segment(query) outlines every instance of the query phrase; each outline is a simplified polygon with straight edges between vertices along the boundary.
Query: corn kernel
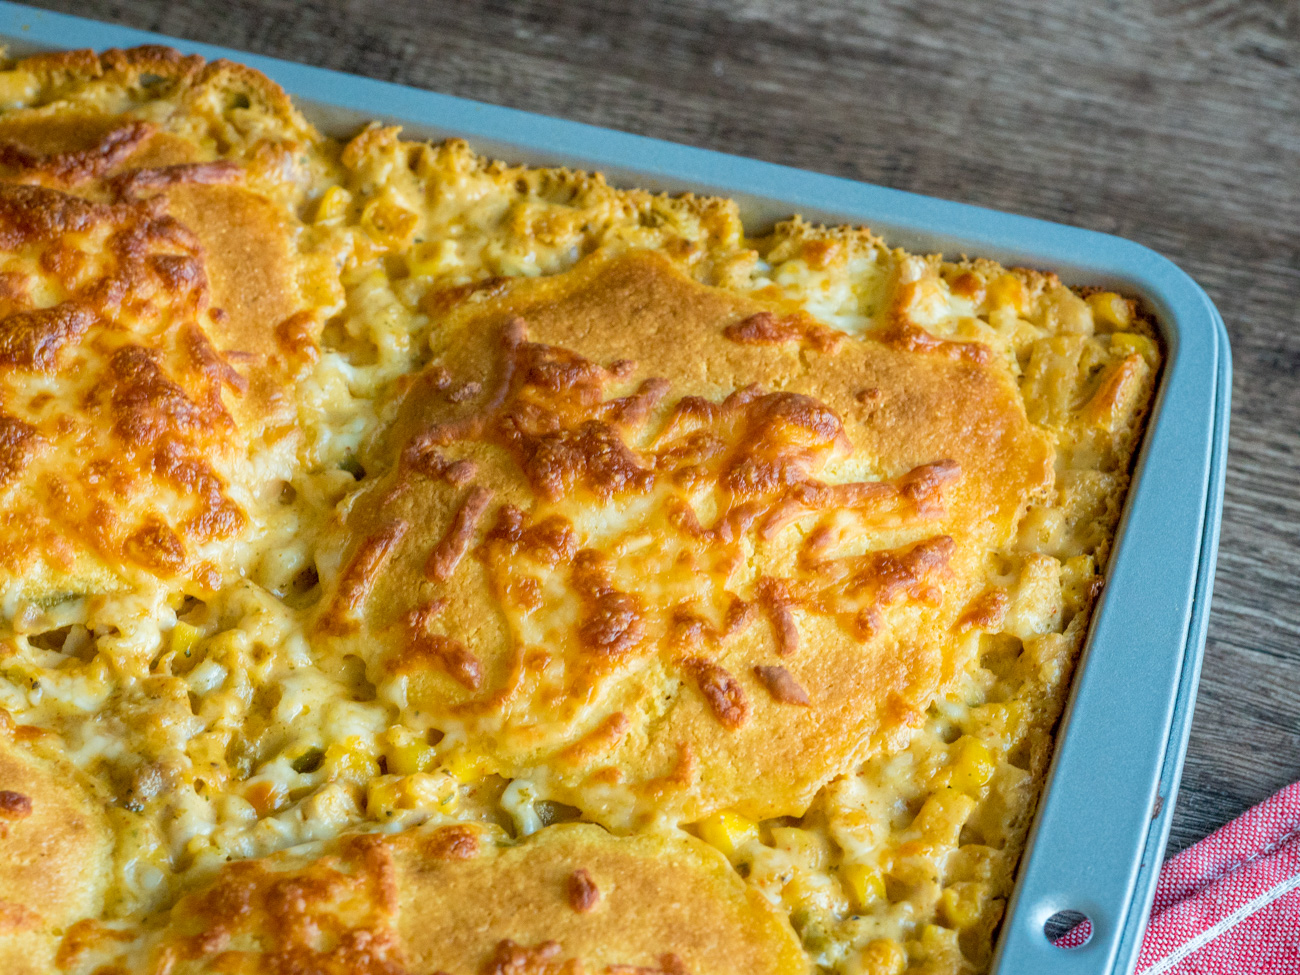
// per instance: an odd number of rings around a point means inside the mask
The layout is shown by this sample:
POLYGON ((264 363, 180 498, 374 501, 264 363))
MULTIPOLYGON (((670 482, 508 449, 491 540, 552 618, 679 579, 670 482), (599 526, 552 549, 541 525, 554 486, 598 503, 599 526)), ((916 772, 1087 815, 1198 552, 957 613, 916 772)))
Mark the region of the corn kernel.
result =
POLYGON ((878 869, 863 863, 849 863, 840 868, 840 876, 851 897, 856 908, 863 909, 884 898, 886 891, 883 876, 878 869))
POLYGON ((985 885, 977 883, 958 883, 943 890, 939 902, 940 911, 947 924, 956 929, 961 930, 973 926, 979 919, 987 890, 985 885))
POLYGON ((404 245, 414 233, 418 222, 418 216, 411 211, 382 198, 376 198, 368 203, 362 211, 360 222, 364 230, 376 243, 386 247, 398 247, 404 245))
POLYGON ((937 968, 955 969, 961 957, 958 939, 958 932, 933 924, 926 924, 921 927, 916 941, 909 943, 913 961, 920 960, 942 963, 937 968))
POLYGON ((434 764, 436 757, 434 749, 426 743, 417 740, 387 745, 384 752, 389 772, 396 775, 410 775, 428 771, 434 764))
POLYGON ((0 107, 7 108, 18 105, 31 99, 39 90, 39 84, 35 76, 26 71, 18 70, 0 71, 0 107))
POLYGON ((1111 335, 1110 340, 1112 350, 1122 355, 1126 355, 1135 352, 1141 355, 1148 365, 1154 366, 1158 363, 1159 353, 1155 343, 1149 338, 1141 334, 1126 332, 1118 332, 1111 335))
POLYGON ((1026 715, 1026 710, 1023 702, 1015 701, 991 703, 979 706, 976 712, 983 729, 992 733, 1002 740, 1005 747, 1019 739, 1026 715))
POLYGON ((949 785, 953 788, 966 793, 975 793, 992 779, 996 767, 993 757, 988 748, 979 739, 967 736, 960 743, 956 758, 951 767, 949 777, 949 785))
POLYGON ((952 788, 941 788, 927 798, 913 823, 913 827, 921 836, 928 847, 933 850, 956 847, 962 827, 975 806, 975 800, 968 795, 952 788))
POLYGON ((360 785, 367 782, 380 774, 378 763, 375 758, 355 746, 335 743, 327 748, 324 761, 329 773, 330 780, 341 780, 360 785))
POLYGON ((814 833, 808 830, 795 827, 773 827, 771 833, 775 847, 787 853, 799 864, 810 869, 817 869, 823 866, 829 852, 824 842, 814 833))
POLYGON ((1124 329, 1132 322, 1132 310, 1128 301, 1118 294, 1113 292, 1100 292, 1092 295, 1087 299, 1093 313, 1095 320, 1112 328, 1124 329))
POLYGON ((397 776, 387 775, 371 780, 366 786, 366 815, 381 822, 386 816, 392 816, 399 805, 402 796, 397 776))
POLYGON ((259 818, 263 817, 278 810, 285 804, 287 797, 282 787, 277 783, 265 780, 251 782, 245 787, 243 797, 253 808, 259 818))
POLYGON ((457 751, 444 764, 444 770, 462 784, 471 782, 481 777, 485 771, 485 764, 483 756, 463 751, 457 751))
POLYGON ((170 643, 170 648, 173 654, 181 656, 187 655, 203 637, 203 633, 199 628, 181 621, 176 623, 171 632, 170 643))
POLYGON ((697 825, 698 833, 703 840, 718 849, 730 858, 734 858, 740 848, 749 842, 758 838, 758 827, 752 820, 731 811, 719 811, 700 821, 697 825))
POLYGON ((906 965, 906 953, 899 943, 886 939, 875 939, 863 947, 860 957, 862 975, 900 975, 906 965))
POLYGON ((990 307, 995 309, 1009 307, 1019 315, 1027 309, 1028 297, 1024 286, 1020 279, 1009 273, 1005 273, 988 286, 987 293, 990 307))
POLYGON ((455 240, 445 239, 419 243, 408 249, 406 259, 408 271, 412 277, 436 277, 464 265, 458 254, 458 245, 455 240))
POLYGON ((332 186, 322 194, 318 204, 314 220, 318 224, 338 219, 344 216, 352 200, 351 194, 345 189, 339 186, 332 186))

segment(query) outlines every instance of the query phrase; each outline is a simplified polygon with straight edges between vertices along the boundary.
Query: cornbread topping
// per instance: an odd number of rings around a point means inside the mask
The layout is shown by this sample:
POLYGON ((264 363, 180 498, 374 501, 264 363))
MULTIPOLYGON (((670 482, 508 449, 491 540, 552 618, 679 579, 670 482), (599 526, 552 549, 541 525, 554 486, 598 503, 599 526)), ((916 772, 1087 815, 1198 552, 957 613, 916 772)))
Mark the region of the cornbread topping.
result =
POLYGON ((599 175, 489 162, 458 141, 422 144, 376 124, 343 144, 319 134, 268 79, 241 66, 143 49, 42 55, 9 64, 0 76, 0 965, 13 972, 606 973, 969 973, 985 971, 1112 541, 1162 359, 1152 323, 1131 299, 988 261, 909 255, 861 229, 788 222, 745 228, 732 201, 611 188, 599 175))

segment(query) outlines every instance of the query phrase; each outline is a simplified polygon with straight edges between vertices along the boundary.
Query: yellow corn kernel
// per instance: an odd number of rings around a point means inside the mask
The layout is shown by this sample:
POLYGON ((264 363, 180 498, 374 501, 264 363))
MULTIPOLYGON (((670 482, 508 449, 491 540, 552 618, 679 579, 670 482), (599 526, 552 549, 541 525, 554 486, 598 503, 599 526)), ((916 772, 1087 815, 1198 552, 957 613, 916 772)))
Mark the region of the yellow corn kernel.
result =
POLYGON ((248 783, 243 792, 243 797, 253 808, 259 818, 264 817, 271 813, 279 810, 287 801, 287 796, 281 784, 265 780, 248 783))
POLYGON ((384 753, 388 770, 392 774, 403 776, 426 772, 434 765, 436 758, 435 750, 426 743, 417 739, 385 746, 384 753))
POLYGON ((897 942, 885 939, 875 939, 864 946, 859 957, 863 975, 900 975, 906 965, 906 952, 897 942))
POLYGON ((796 827, 773 827, 771 831, 774 846, 790 855, 798 864, 811 869, 817 869, 823 866, 829 852, 826 844, 813 832, 796 827))
POLYGON ((318 224, 342 218, 346 213, 352 199, 351 194, 345 189, 339 186, 331 186, 322 195, 318 203, 314 221, 318 224))
POLYGON ((841 867, 840 874, 841 879, 857 909, 864 909, 876 902, 884 899, 886 891, 883 876, 880 870, 863 863, 848 863, 841 867))
POLYGON ((406 256, 408 271, 412 277, 429 277, 439 275, 460 264, 456 251, 457 246, 455 240, 444 240, 421 242, 408 249, 406 256))
POLYGON ((39 90, 39 84, 35 76, 26 71, 18 70, 0 71, 0 107, 9 108, 30 100, 39 90))
POLYGON ((975 800, 968 795, 953 788, 941 788, 927 798, 913 823, 913 827, 932 851, 956 847, 961 829, 975 806, 975 800))
POLYGON ((362 211, 360 222, 361 226, 376 243, 386 247, 399 247, 405 245, 415 231, 419 217, 413 212, 382 198, 376 198, 368 203, 362 211))
POLYGON ((991 703, 979 706, 975 712, 980 724, 981 728, 999 738, 1004 748, 1009 748, 1020 736, 1025 719, 1026 710, 1023 702, 1015 701, 991 703))
POLYGON ((941 915, 948 925, 958 930, 969 928, 979 920, 987 890, 985 885, 977 883, 958 883, 943 890, 940 896, 939 906, 941 915))
POLYGON ((203 637, 202 630, 192 625, 181 621, 176 623, 171 633, 170 642, 170 648, 173 654, 180 656, 187 655, 203 637))
POLYGON ((1137 352, 1149 365, 1154 367, 1158 363, 1159 354, 1156 344, 1149 338, 1138 333, 1118 332, 1110 336, 1111 349, 1121 355, 1125 355, 1137 352))
POLYGON ((463 751, 457 751, 444 764, 444 770, 462 784, 468 783, 476 780, 485 774, 485 764, 483 756, 463 751))
POLYGON ((1132 310, 1128 301, 1118 294, 1113 292, 1100 292, 1092 295, 1087 299, 1096 321, 1115 329, 1124 329, 1132 322, 1132 310))
POLYGON ((385 775, 372 780, 366 785, 366 813, 370 818, 381 821, 394 815, 402 797, 398 777, 391 775, 385 775))
POLYGON ((911 961, 927 961, 940 963, 931 966, 931 970, 955 970, 960 962, 961 957, 957 931, 934 924, 926 924, 921 927, 915 940, 908 943, 911 961))
POLYGON ((438 773, 417 773, 406 778, 402 784, 404 795, 414 808, 430 808, 437 807, 445 811, 455 805, 458 796, 457 787, 459 783, 449 775, 438 773))
POLYGON ((757 823, 745 817, 729 811, 719 811, 700 821, 697 825, 698 834, 703 840, 721 851, 729 858, 734 858, 741 847, 759 837, 757 823))
POLYGON ((949 785, 953 788, 966 793, 974 793, 987 784, 992 777, 996 768, 994 759, 989 749, 979 739, 968 736, 963 738, 958 747, 957 756, 950 769, 949 785))
POLYGON ((325 753, 325 764, 329 772, 329 780, 341 780, 360 785, 378 776, 380 772, 378 763, 374 757, 354 746, 336 743, 329 746, 325 753))
POLYGON ((990 284, 987 290, 988 299, 990 307, 995 309, 1011 307, 1017 314, 1021 314, 1027 309, 1028 297, 1024 286, 1020 279, 1009 273, 1005 273, 990 284))

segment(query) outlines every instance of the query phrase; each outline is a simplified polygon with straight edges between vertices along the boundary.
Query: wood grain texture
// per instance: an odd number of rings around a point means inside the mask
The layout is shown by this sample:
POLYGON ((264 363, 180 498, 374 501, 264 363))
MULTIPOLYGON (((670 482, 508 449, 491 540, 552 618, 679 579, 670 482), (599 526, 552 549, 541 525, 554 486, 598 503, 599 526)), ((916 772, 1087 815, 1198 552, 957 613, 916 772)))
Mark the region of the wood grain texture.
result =
POLYGON ((1178 262, 1209 290, 1229 325, 1235 357, 1233 434, 1221 555, 1200 699, 1170 847, 1175 852, 1300 775, 1300 189, 1300 1, 1286 0, 1019 0, 992 6, 945 0, 870 4, 836 0, 804 5, 783 0, 593 0, 469 0, 453 3, 412 0, 130 0, 44 0, 41 6, 171 34, 1115 233, 1154 247, 1178 262))

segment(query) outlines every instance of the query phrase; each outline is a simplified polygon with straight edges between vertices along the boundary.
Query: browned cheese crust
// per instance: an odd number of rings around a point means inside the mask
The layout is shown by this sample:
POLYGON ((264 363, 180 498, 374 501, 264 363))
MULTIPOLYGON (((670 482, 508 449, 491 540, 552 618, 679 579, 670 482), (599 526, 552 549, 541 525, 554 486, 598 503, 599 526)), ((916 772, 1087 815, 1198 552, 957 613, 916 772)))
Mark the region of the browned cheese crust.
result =
POLYGON ((690 837, 647 834, 631 839, 614 838, 592 825, 557 826, 514 846, 498 833, 471 825, 412 830, 397 837, 350 837, 311 857, 284 855, 226 866, 207 887, 184 898, 150 931, 131 941, 118 930, 91 922, 80 925, 65 942, 62 961, 84 970, 94 962, 100 972, 170 975, 215 971, 254 975, 304 971, 346 975, 425 975, 441 971, 489 975, 632 975, 636 972, 703 975, 801 975, 808 970, 802 950, 782 915, 743 882, 717 852, 690 837), (569 892, 574 871, 581 871, 594 892, 592 904, 575 906, 569 892))
POLYGON ((109 820, 97 797, 87 792, 74 769, 51 752, 48 737, 14 725, 8 714, 0 710, 0 970, 13 975, 38 975, 52 970, 59 937, 71 923, 103 911, 113 840, 109 820))
POLYGON ((0 972, 433 975, 974 975, 986 971, 1110 550, 1162 362, 1154 325, 1136 300, 987 260, 908 254, 862 228, 813 226, 795 216, 770 228, 745 228, 735 201, 612 187, 598 174, 485 160, 458 139, 429 145, 374 124, 342 143, 317 132, 272 82, 247 68, 153 48, 44 55, 0 66, 0 972))
POLYGON ((21 70, 50 89, 66 84, 69 97, 0 115, 0 239, 6 258, 0 278, 0 597, 9 606, 19 597, 46 602, 163 579, 197 593, 214 591, 248 566, 242 545, 290 461, 298 437, 290 383, 320 324, 300 286, 303 262, 295 252, 294 205, 304 173, 295 158, 317 139, 279 91, 259 75, 233 64, 207 64, 161 48, 94 56, 75 54, 29 59, 21 70), (271 140, 241 131, 230 105, 256 104, 280 122, 271 140), (284 349, 283 324, 294 328, 295 346, 284 349), (135 106, 152 97, 150 119, 135 106))
POLYGON ((320 644, 367 658, 377 683, 404 675, 408 705, 469 728, 470 741, 503 775, 542 765, 559 787, 601 784, 609 798, 583 811, 620 828, 656 815, 686 822, 728 807, 759 818, 802 814, 816 789, 918 718, 965 663, 951 658, 949 634, 973 597, 985 551, 1006 544, 1026 503, 1051 483, 1049 448, 1023 417, 1014 389, 997 371, 962 356, 909 354, 884 343, 829 339, 821 351, 799 333, 755 333, 754 325, 781 320, 766 304, 695 283, 657 253, 638 251, 518 286, 450 313, 437 327, 438 354, 410 386, 383 447, 364 460, 368 470, 392 470, 352 503, 343 534, 355 540, 319 617, 320 644), (754 669, 780 664, 809 698, 795 707, 769 691, 754 669))

